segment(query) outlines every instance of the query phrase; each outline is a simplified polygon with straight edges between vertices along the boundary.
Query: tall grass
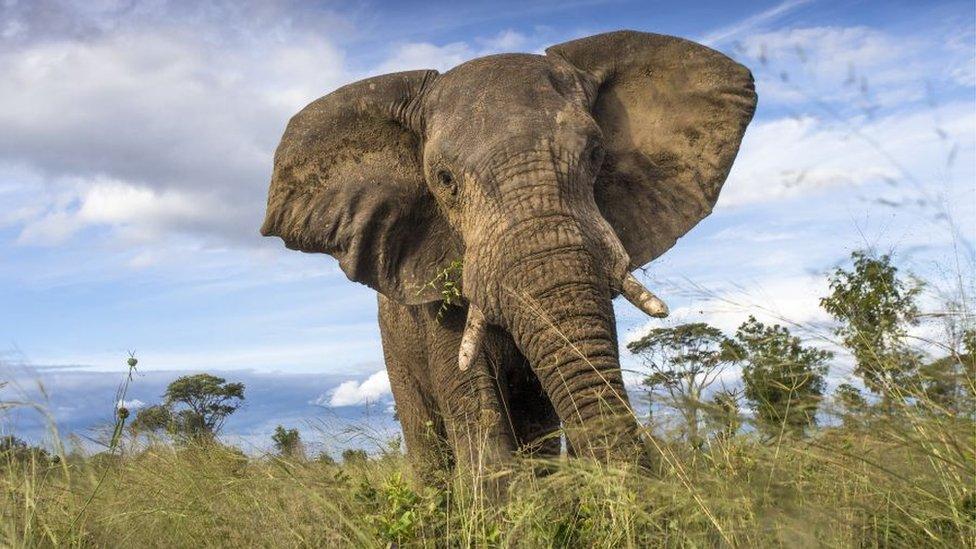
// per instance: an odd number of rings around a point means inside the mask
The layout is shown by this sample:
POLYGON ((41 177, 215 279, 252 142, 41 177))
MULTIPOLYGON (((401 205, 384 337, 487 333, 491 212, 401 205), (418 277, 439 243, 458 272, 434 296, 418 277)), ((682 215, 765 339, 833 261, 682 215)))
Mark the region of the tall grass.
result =
MULTIPOLYGON (((679 436, 646 437, 662 465, 655 475, 628 465, 607 466, 582 459, 542 461, 522 457, 509 462, 506 469, 475 467, 443 477, 413 470, 396 443, 369 459, 337 465, 318 460, 246 455, 234 448, 215 443, 147 443, 122 435, 123 417, 118 414, 108 450, 95 455, 66 454, 58 441, 54 456, 22 447, 0 447, 0 545, 14 547, 80 546, 115 547, 386 547, 976 547, 976 410, 971 410, 976 384, 971 367, 964 367, 962 408, 954 411, 927 399, 924 389, 910 384, 885 389, 892 398, 856 411, 844 408, 838 421, 828 420, 802 438, 783 428, 775 438, 759 432, 718 432, 694 445, 679 436), (442 479, 422 487, 417 478, 442 479), (500 494, 485 487, 504 485, 500 494)), ((117 400, 124 400, 128 376, 117 400)), ((828 402, 822 414, 834 414, 828 402)))
POLYGON ((338 466, 314 461, 294 461, 273 457, 252 458, 221 445, 179 447, 158 443, 121 453, 51 459, 34 453, 4 453, 0 475, 0 543, 13 547, 57 546, 180 547, 224 546, 377 547, 395 543, 400 546, 594 547, 809 546, 848 547, 972 547, 976 541, 976 496, 974 492, 974 427, 970 420, 930 414, 914 406, 878 417, 865 417, 859 426, 823 428, 807 439, 786 438, 768 444, 749 434, 714 440, 701 451, 677 441, 666 442, 664 474, 655 477, 628 467, 608 467, 581 460, 550 462, 517 461, 511 466, 508 496, 493 503, 473 490, 489 471, 459 472, 439 487, 419 488, 403 456, 393 450, 363 463, 338 466))

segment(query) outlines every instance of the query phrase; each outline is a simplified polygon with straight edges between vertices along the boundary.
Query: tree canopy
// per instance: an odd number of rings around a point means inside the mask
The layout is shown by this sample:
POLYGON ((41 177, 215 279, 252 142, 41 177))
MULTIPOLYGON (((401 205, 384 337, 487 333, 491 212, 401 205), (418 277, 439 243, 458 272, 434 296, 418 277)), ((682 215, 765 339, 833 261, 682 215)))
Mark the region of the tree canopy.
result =
POLYGON ((816 423, 816 411, 825 387, 824 379, 828 369, 828 362, 833 356, 831 352, 803 346, 800 338, 793 336, 787 328, 777 324, 769 327, 751 316, 737 330, 734 342, 730 344, 732 352, 741 363, 745 397, 754 407, 759 427, 769 432, 785 429, 793 433, 801 433, 808 427, 816 423))
POLYGON ((700 442, 699 419, 703 396, 706 390, 717 378, 724 368, 737 358, 729 352, 728 339, 719 329, 704 323, 690 323, 672 327, 652 329, 643 337, 628 344, 627 348, 633 353, 641 357, 650 372, 643 384, 650 389, 652 394, 662 392, 668 397, 666 403, 675 408, 682 414, 689 439, 695 443, 700 442))
POLYGON ((172 414, 169 408, 163 405, 156 404, 139 410, 134 420, 130 425, 130 429, 137 432, 148 433, 154 433, 167 432, 170 428, 172 420, 172 414))
POLYGON ((218 433, 227 417, 234 412, 244 403, 244 383, 231 383, 220 377, 205 373, 179 377, 171 383, 164 394, 165 404, 170 407, 185 406, 174 416, 181 427, 181 431, 188 434, 206 436, 218 433))
POLYGON ((835 332, 857 360, 855 372, 862 379, 866 387, 888 399, 905 388, 911 382, 921 357, 905 343, 908 327, 918 324, 919 310, 916 301, 923 284, 912 277, 906 281, 901 278, 889 255, 874 257, 863 251, 856 251, 852 254, 853 270, 838 268, 828 277, 830 294, 819 301, 822 307, 839 322, 835 332))
POLYGON ((185 440, 209 440, 219 433, 226 418, 240 408, 244 399, 244 383, 228 382, 223 378, 207 374, 197 374, 179 377, 169 384, 163 396, 164 400, 162 404, 154 405, 140 410, 130 427, 134 432, 166 433, 185 440))
POLYGON ((286 429, 282 426, 278 424, 272 437, 273 442, 276 450, 281 457, 292 459, 300 459, 304 458, 304 450, 298 429, 286 429))

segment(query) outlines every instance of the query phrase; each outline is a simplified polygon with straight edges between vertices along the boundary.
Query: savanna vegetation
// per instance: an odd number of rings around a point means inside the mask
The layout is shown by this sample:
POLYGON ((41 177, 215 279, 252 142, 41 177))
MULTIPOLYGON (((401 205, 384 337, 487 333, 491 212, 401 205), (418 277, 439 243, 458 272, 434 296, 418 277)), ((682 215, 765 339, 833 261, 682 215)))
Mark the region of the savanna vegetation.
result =
MULTIPOLYGON (((57 443, 41 449, 10 435, 0 439, 0 539, 5 546, 101 546, 150 547, 251 546, 378 547, 386 546, 587 547, 818 546, 841 547, 972 547, 976 541, 976 338, 970 313, 938 314, 939 339, 913 337, 918 324, 930 321, 918 303, 925 285, 899 273, 889 257, 857 252, 850 266, 829 274, 829 291, 820 304, 836 321, 831 330, 800 339, 787 323, 768 325, 748 316, 732 335, 701 322, 655 329, 627 346, 644 366, 644 393, 651 401, 651 413, 641 419, 655 436, 649 450, 660 456, 660 471, 566 459, 542 463, 524 457, 510 465, 507 495, 497 500, 483 496, 484 477, 499 471, 458 471, 437 486, 419 486, 396 439, 374 452, 348 447, 337 459, 326 451, 310 456, 297 428, 278 426, 270 440, 271 453, 251 457, 220 440, 220 428, 244 400, 245 386, 206 374, 181 377, 170 384, 159 404, 142 408, 134 418, 120 406, 104 452, 67 452, 57 443), (854 365, 849 381, 828 392, 826 376, 839 363, 828 344, 849 354, 854 365), (722 373, 738 367, 742 382, 730 387, 722 373)), ((138 361, 132 358, 118 397, 122 402, 138 361)))

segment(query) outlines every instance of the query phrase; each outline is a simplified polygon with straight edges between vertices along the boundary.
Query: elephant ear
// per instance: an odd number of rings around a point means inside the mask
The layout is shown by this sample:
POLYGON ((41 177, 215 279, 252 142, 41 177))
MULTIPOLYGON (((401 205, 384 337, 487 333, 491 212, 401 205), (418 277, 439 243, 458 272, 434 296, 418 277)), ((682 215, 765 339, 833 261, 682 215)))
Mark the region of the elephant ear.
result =
POLYGON ((334 256, 349 279, 365 284, 400 303, 415 304, 441 299, 440 293, 427 285, 447 262, 461 254, 459 240, 438 209, 426 185, 422 167, 422 111, 420 107, 425 88, 437 77, 437 71, 412 71, 375 77, 347 85, 309 104, 289 121, 275 156, 266 217, 261 233, 266 236, 279 236, 288 248, 313 253, 326 253, 334 256))
POLYGON ((547 55, 565 60, 584 74, 584 82, 594 83, 592 112, 604 135, 605 159, 596 183, 596 202, 630 254, 632 270, 666 252, 683 235, 711 212, 736 155, 745 130, 754 113, 757 99, 750 70, 720 53, 693 42, 674 37, 630 31, 619 31, 576 40, 547 48, 547 55))

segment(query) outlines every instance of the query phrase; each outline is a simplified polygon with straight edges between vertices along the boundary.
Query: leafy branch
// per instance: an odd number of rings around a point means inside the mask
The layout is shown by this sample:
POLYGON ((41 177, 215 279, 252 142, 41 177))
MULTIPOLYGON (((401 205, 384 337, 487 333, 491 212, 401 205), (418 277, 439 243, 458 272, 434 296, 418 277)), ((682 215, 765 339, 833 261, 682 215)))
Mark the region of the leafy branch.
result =
POLYGON ((438 321, 442 318, 448 307, 460 305, 462 297, 461 292, 461 281, 463 269, 463 258, 457 258, 452 261, 445 267, 436 273, 435 277, 420 288, 417 293, 418 295, 428 288, 432 289, 440 293, 442 302, 437 314, 438 321))

